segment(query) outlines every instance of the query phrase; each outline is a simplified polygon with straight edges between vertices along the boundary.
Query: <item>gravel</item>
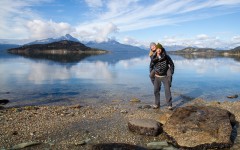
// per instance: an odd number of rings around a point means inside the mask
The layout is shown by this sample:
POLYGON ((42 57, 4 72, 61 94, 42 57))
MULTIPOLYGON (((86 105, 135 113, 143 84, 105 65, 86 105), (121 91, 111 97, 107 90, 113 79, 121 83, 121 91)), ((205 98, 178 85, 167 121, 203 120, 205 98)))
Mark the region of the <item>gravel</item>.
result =
MULTIPOLYGON (((158 120, 163 115, 170 111, 166 109, 157 110, 155 109, 142 109, 138 108, 142 103, 120 102, 108 104, 103 105, 87 106, 81 107, 80 105, 68 106, 28 106, 17 108, 7 108, 0 110, 0 149, 8 149, 22 143, 33 142, 42 143, 29 147, 33 149, 75 149, 91 149, 92 145, 103 143, 124 143, 143 147, 147 147, 147 143, 154 142, 158 142, 166 140, 166 137, 162 134, 157 137, 138 135, 129 131, 127 126, 128 120, 133 118, 138 119, 142 119, 144 118, 158 120)), ((190 105, 210 105, 226 109, 235 114, 237 122, 240 122, 240 101, 232 102, 207 102, 199 99, 187 104, 190 105)), ((235 141, 234 148, 240 148, 240 138, 238 135, 235 141)), ((238 133, 240 133, 239 128, 238 129, 238 133)))

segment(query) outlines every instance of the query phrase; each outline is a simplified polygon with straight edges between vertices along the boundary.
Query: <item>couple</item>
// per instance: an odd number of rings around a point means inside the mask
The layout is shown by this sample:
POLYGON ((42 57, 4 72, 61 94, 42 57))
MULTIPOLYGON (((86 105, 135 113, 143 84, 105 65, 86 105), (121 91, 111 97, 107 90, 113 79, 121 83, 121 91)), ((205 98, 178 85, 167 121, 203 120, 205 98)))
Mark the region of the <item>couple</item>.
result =
POLYGON ((155 109, 160 108, 160 97, 161 83, 163 83, 165 90, 165 94, 166 100, 168 107, 169 110, 172 110, 172 100, 171 93, 170 89, 172 80, 172 76, 174 72, 174 64, 171 58, 167 55, 165 50, 162 46, 161 44, 151 43, 150 46, 150 51, 149 55, 151 60, 150 65, 150 78, 154 86, 155 104, 153 107, 155 109))

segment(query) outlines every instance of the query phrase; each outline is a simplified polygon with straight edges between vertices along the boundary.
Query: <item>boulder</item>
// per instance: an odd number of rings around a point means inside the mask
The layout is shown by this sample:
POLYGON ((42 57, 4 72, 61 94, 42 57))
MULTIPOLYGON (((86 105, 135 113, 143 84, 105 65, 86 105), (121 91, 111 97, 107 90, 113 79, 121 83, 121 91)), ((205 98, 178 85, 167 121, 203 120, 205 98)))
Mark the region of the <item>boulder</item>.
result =
POLYGON ((133 119, 128 122, 128 127, 130 131, 137 133, 141 135, 156 136, 160 134, 161 132, 162 134, 162 125, 158 122, 154 120, 150 119, 133 119))
POLYGON ((186 149, 198 149, 219 148, 227 148, 231 147, 233 143, 230 139, 232 130, 232 126, 235 122, 235 117, 229 111, 214 107, 206 106, 185 106, 187 107, 177 108, 171 116, 163 126, 163 129, 167 136, 170 140, 173 145, 186 149))
POLYGON ((156 121, 158 121, 162 124, 165 124, 170 117, 172 115, 173 111, 169 111, 167 112, 166 112, 160 115, 158 120, 156 121))

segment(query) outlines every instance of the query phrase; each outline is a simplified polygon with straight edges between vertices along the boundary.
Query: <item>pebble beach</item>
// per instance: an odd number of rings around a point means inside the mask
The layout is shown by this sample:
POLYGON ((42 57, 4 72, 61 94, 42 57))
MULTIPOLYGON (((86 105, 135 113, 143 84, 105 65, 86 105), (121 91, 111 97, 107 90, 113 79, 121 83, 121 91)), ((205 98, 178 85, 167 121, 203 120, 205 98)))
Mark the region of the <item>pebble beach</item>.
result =
MULTIPOLYGON (((164 124, 169 116, 170 116, 172 111, 162 107, 159 109, 154 109, 147 107, 149 105, 139 102, 126 102, 115 100, 109 104, 90 106, 81 106, 80 104, 68 106, 28 106, 13 108, 15 107, 8 108, 8 107, 0 109, 0 149, 16 149, 25 147, 24 144, 29 145, 26 149, 91 149, 94 145, 102 143, 124 143, 141 147, 146 148, 148 143, 152 142, 167 141, 166 137, 162 133, 157 137, 138 135, 129 131, 127 124, 130 119, 137 118, 141 119, 145 118, 149 119, 153 119, 164 124)), ((230 102, 208 102, 201 99, 197 99, 183 105, 199 105, 219 107, 227 110, 234 114, 238 123, 240 120, 240 101, 230 102)), ((238 134, 233 147, 230 149, 240 149, 240 136, 238 134)), ((239 127, 237 129, 239 134, 240 132, 239 127)))

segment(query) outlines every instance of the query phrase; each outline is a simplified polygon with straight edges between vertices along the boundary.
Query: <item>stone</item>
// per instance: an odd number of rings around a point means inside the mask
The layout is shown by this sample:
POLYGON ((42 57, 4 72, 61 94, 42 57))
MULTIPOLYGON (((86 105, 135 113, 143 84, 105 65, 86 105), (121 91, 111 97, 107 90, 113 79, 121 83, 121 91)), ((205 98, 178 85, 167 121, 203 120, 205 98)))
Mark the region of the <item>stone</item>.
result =
POLYGON ((142 102, 137 98, 133 98, 129 101, 132 102, 142 102))
POLYGON ((137 146, 138 145, 133 145, 122 143, 99 143, 101 144, 97 144, 92 146, 92 150, 148 150, 143 147, 137 146))
POLYGON ((70 108, 75 109, 81 109, 79 108, 84 107, 79 104, 77 104, 75 105, 70 106, 70 108))
POLYGON ((164 147, 168 147, 168 143, 166 141, 163 141, 159 142, 152 142, 147 144, 147 148, 150 149, 163 149, 164 147))
POLYGON ((118 103, 124 101, 122 100, 114 99, 116 100, 112 100, 112 102, 114 102, 118 103))
POLYGON ((87 144, 90 140, 91 139, 88 139, 84 140, 77 142, 74 143, 75 146, 82 145, 83 145, 87 144))
POLYGON ((21 143, 12 147, 11 149, 16 149, 14 150, 18 149, 22 149, 28 147, 38 145, 42 143, 40 142, 28 142, 24 143, 21 143))
POLYGON ((234 119, 234 115, 229 112, 229 111, 215 107, 205 106, 187 106, 185 107, 181 107, 176 109, 171 116, 163 126, 163 130, 173 145, 177 147, 188 149, 211 149, 228 148, 232 146, 232 142, 230 138, 235 120, 234 119))
POLYGON ((168 146, 170 147, 165 147, 161 150, 178 150, 178 149, 172 146, 168 146))
POLYGON ((130 131, 137 133, 141 135, 156 136, 160 134, 161 132, 162 134, 162 125, 158 122, 154 120, 150 119, 133 119, 128 122, 128 127, 130 131))
POLYGON ((124 114, 128 113, 128 111, 126 110, 121 110, 120 112, 124 114))
POLYGON ((143 105, 138 107, 140 109, 150 109, 151 107, 151 105, 143 105))
POLYGON ((0 101, 0 105, 5 105, 5 104, 9 103, 9 100, 5 99, 1 99, 0 101))
POLYGON ((238 95, 229 95, 231 96, 227 96, 227 98, 232 98, 230 99, 237 98, 238 98, 238 95))

